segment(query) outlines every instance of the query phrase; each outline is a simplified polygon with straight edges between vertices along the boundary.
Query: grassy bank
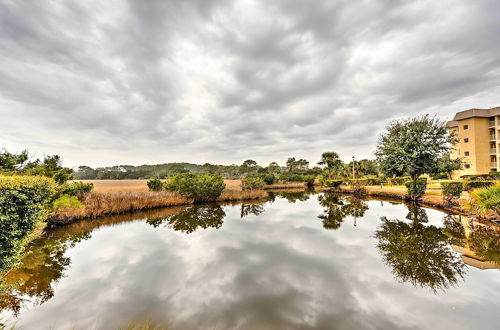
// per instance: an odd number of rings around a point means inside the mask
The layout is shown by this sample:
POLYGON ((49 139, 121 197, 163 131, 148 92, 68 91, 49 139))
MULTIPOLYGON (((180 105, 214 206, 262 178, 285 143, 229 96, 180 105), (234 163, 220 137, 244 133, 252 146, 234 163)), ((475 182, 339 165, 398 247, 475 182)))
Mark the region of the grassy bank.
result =
MULTIPOLYGON (((129 192, 93 192, 83 196, 81 202, 84 208, 76 209, 68 208, 59 210, 51 214, 47 221, 50 226, 63 225, 79 219, 91 218, 95 218, 103 216, 164 207, 185 205, 192 204, 193 201, 184 197, 177 193, 164 191, 158 192, 129 192)), ((215 200, 218 202, 252 200, 267 198, 267 192, 260 190, 248 191, 226 190, 215 200)))

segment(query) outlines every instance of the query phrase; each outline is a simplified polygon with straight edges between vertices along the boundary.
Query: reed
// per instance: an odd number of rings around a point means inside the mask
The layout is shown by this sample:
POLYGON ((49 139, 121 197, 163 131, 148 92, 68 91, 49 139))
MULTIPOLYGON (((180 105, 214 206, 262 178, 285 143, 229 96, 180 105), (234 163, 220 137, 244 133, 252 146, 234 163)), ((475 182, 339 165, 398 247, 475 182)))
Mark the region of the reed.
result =
MULTIPOLYGON (((157 208, 193 204, 193 201, 184 197, 177 193, 161 191, 162 192, 93 192, 83 196, 81 202, 84 207, 80 209, 73 209, 69 208, 56 210, 58 211, 52 213, 47 221, 49 225, 53 226, 66 224, 79 219, 90 218, 95 218, 103 216, 157 208)), ((250 200, 266 198, 268 194, 264 191, 249 191, 225 190, 215 201, 231 201, 250 200)))

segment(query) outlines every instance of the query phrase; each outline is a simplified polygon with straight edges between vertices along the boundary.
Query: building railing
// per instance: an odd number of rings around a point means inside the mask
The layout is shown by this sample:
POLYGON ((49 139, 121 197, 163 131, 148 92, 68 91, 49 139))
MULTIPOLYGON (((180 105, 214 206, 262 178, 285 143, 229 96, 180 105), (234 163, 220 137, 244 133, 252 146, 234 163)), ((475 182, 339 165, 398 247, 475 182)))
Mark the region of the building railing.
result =
POLYGON ((490 167, 493 168, 497 168, 497 162, 491 162, 490 167))
POLYGON ((489 123, 489 127, 494 127, 495 125, 495 121, 494 120, 490 120, 489 123))
POLYGON ((490 140, 495 140, 496 138, 494 134, 491 135, 490 133, 490 140))
POLYGON ((496 149, 494 148, 490 148, 490 154, 496 154, 496 149))

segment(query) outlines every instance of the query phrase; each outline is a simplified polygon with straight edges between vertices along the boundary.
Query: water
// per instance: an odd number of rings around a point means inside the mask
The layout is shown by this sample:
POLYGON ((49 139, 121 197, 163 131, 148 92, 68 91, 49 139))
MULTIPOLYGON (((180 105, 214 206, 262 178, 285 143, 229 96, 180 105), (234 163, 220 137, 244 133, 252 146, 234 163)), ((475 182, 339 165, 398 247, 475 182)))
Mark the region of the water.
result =
POLYGON ((498 329, 500 318, 499 233, 479 225, 461 227, 468 219, 448 216, 437 211, 378 201, 362 201, 347 197, 296 193, 276 195, 264 204, 210 205, 164 209, 81 222, 52 230, 32 247, 21 268, 10 273, 7 280, 20 283, 16 298, 3 299, 1 320, 20 329, 115 329, 144 324, 172 329, 282 328, 389 329, 498 329))

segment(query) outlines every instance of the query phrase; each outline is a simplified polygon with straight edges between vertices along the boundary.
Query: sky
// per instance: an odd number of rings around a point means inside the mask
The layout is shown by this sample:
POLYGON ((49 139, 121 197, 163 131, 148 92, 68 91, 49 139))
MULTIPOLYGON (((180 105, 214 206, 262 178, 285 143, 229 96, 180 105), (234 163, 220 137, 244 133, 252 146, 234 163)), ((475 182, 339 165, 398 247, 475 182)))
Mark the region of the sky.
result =
POLYGON ((150 164, 183 161, 198 163, 239 164, 249 157, 264 165, 272 161, 283 164, 288 157, 304 158, 315 164, 323 151, 337 151, 343 159, 373 157, 378 138, 390 121, 428 113, 449 121, 456 112, 472 108, 490 108, 500 105, 500 0, 357 1, 251 0, 172 0, 42 1, 0 0, 0 146, 12 151, 28 149, 38 158, 46 154, 60 154, 68 166, 89 165, 150 164))

